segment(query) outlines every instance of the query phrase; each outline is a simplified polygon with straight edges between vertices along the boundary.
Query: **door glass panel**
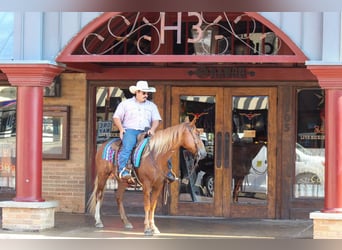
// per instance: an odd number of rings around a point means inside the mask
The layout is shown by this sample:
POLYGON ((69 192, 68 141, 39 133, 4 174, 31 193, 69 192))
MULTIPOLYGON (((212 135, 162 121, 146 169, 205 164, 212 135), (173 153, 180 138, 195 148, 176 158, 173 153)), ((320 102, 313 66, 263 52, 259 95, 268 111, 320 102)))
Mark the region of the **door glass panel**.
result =
POLYGON ((233 96, 232 99, 232 182, 232 201, 235 203, 265 203, 267 198, 267 189, 268 185, 267 178, 267 148, 268 108, 268 96, 233 96))
POLYGON ((201 138, 206 147, 207 153, 207 157, 199 161, 199 164, 195 169, 193 165, 194 160, 189 152, 182 148, 180 150, 179 158, 180 166, 180 175, 181 181, 179 193, 179 201, 184 202, 213 202, 214 192, 214 179, 215 175, 214 160, 214 149, 215 119, 215 96, 180 96, 180 122, 192 120, 195 114, 202 114, 196 123, 196 127, 201 131, 201 138))

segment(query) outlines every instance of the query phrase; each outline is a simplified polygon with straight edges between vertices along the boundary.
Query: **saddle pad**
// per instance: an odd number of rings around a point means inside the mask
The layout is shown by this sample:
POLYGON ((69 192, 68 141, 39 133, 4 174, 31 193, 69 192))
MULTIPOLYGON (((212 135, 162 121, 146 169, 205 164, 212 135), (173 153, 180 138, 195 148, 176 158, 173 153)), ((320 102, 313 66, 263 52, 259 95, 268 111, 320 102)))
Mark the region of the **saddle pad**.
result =
POLYGON ((141 157, 145 147, 147 144, 150 138, 148 137, 144 139, 136 146, 136 147, 134 151, 133 158, 133 163, 134 167, 138 168, 140 165, 141 157))
POLYGON ((103 150, 102 157, 102 159, 112 162, 114 162, 115 150, 113 150, 112 146, 111 148, 112 143, 117 142, 115 141, 121 140, 118 138, 114 138, 112 139, 108 140, 103 150))

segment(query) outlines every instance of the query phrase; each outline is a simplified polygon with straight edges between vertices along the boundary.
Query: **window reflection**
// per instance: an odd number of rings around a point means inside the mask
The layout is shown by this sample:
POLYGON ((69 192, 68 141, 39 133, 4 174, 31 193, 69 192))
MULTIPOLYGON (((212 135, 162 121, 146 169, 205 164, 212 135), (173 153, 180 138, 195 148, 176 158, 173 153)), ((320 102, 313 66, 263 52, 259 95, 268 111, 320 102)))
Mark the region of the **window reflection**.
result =
POLYGON ((295 177, 294 182, 294 197, 298 198, 309 197, 319 198, 324 196, 324 173, 325 151, 324 111, 324 91, 320 89, 300 89, 298 93, 297 135, 296 152, 295 177))
POLYGON ((70 106, 45 106, 44 109, 42 133, 43 131, 43 159, 69 159, 69 120, 70 106))
POLYGON ((263 203, 267 200, 268 182, 267 147, 268 135, 268 96, 233 96, 232 104, 233 108, 232 117, 233 129, 232 133, 233 137, 232 152, 232 198, 234 203, 263 203))
POLYGON ((201 132, 200 136, 206 148, 207 153, 207 157, 199 162, 199 166, 195 170, 193 169, 194 163, 194 159, 191 153, 184 149, 180 149, 180 173, 181 183, 179 193, 179 201, 184 202, 213 202, 214 192, 214 180, 215 176, 214 159, 214 146, 215 138, 214 140, 215 128, 215 103, 216 101, 214 96, 180 96, 180 122, 189 121, 193 119, 193 114, 205 114, 196 121, 196 128, 201 132))
POLYGON ((8 189, 6 188, 15 189, 15 179, 16 157, 16 88, 8 86, 1 86, 0 89, 0 189, 8 189))
POLYGON ((62 154, 62 143, 63 139, 62 135, 63 127, 63 118, 61 117, 45 116, 43 118, 43 150, 44 154, 62 154))

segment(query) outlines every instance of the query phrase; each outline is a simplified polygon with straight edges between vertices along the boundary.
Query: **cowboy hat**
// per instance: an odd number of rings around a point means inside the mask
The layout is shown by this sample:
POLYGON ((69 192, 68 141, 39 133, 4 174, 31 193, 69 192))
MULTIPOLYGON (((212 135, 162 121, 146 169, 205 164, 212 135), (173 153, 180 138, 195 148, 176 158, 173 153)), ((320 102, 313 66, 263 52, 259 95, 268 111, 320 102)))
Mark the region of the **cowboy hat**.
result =
POLYGON ((156 92, 156 89, 154 87, 150 87, 149 88, 148 83, 147 81, 143 81, 141 80, 137 82, 135 86, 133 85, 129 87, 129 91, 133 94, 135 94, 135 92, 139 90, 145 92, 156 92))

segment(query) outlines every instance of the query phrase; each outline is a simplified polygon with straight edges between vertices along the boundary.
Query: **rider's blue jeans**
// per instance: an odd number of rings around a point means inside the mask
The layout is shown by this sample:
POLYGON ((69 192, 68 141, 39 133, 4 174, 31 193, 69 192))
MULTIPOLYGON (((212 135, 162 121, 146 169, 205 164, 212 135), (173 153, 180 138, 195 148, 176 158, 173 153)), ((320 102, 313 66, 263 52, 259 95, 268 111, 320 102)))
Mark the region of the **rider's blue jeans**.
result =
POLYGON ((126 131, 123 136, 122 142, 122 146, 120 154, 118 156, 118 160, 119 172, 121 172, 127 165, 129 159, 130 161, 131 154, 133 149, 137 142, 137 136, 144 131, 142 130, 127 129, 124 131, 126 131))

